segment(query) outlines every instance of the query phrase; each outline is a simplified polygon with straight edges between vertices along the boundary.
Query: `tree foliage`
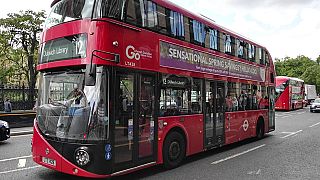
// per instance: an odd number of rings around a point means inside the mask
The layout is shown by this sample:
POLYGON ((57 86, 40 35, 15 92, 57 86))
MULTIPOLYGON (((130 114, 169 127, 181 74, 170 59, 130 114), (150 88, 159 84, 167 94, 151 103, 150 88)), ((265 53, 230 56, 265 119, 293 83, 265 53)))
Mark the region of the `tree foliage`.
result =
POLYGON ((12 82, 9 77, 17 77, 21 78, 20 81, 26 81, 30 89, 30 99, 34 100, 36 79, 37 74, 36 69, 36 64, 38 55, 39 41, 39 35, 41 31, 41 27, 44 21, 45 17, 45 11, 36 12, 29 10, 26 11, 21 11, 18 13, 9 13, 7 18, 1 18, 0 21, 0 56, 1 62, 7 64, 4 70, 0 71, 0 77, 2 82, 12 82))
POLYGON ((313 60, 305 56, 302 55, 295 58, 286 57, 286 58, 281 59, 277 59, 275 60, 275 64, 277 76, 283 76, 296 77, 304 80, 305 84, 309 84, 316 85, 317 87, 317 91, 319 94, 320 90, 320 56, 316 59, 318 60, 313 60))

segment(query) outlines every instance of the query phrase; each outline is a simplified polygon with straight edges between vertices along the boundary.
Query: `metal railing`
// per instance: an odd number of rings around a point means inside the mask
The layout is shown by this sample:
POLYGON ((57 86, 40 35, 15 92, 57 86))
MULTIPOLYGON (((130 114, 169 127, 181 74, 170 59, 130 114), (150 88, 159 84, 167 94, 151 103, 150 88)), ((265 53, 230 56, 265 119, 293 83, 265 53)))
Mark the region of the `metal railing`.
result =
POLYGON ((30 94, 30 90, 28 87, 22 86, 12 85, 8 85, 0 84, 0 111, 4 111, 4 101, 7 99, 9 99, 11 103, 12 107, 12 110, 32 110, 35 104, 35 100, 37 96, 37 90, 35 90, 35 97, 32 98, 30 94))

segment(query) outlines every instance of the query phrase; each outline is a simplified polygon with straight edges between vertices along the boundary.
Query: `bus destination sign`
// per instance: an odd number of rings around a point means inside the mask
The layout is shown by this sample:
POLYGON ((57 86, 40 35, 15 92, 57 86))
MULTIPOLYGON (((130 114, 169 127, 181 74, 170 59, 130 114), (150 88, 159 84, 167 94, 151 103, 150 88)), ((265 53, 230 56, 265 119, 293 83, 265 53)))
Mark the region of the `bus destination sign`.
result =
POLYGON ((220 75, 253 80, 264 82, 265 80, 265 68, 248 64, 243 62, 235 61, 228 59, 217 57, 207 53, 184 47, 172 44, 166 42, 160 41, 160 64, 161 66, 187 70, 199 72, 211 73, 216 75, 220 75))
POLYGON ((41 51, 41 58, 39 59, 39 63, 41 64, 55 61, 72 59, 77 58, 82 58, 86 57, 86 50, 87 36, 84 34, 77 34, 79 35, 74 35, 66 37, 60 38, 46 42, 43 46, 42 50, 41 51))

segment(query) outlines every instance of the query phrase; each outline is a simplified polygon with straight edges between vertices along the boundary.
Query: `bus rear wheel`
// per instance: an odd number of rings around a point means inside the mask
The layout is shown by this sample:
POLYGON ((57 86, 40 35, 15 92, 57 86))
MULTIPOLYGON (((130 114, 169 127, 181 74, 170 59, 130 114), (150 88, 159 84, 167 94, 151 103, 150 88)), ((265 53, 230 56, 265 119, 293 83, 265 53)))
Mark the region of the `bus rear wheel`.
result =
POLYGON ((184 138, 182 134, 178 132, 174 131, 170 133, 169 133, 165 140, 163 150, 163 155, 164 167, 167 169, 172 169, 178 167, 182 162, 185 157, 186 151, 186 147, 184 138))
POLYGON ((256 138, 258 139, 262 139, 264 135, 264 124, 262 119, 259 119, 257 124, 256 131, 256 138))

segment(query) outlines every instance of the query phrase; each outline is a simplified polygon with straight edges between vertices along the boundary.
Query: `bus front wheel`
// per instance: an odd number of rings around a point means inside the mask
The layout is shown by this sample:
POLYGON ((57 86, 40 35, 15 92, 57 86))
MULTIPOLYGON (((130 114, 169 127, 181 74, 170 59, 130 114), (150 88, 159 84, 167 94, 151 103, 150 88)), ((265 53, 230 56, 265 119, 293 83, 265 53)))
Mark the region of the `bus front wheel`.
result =
POLYGON ((170 133, 169 133, 165 140, 163 150, 163 155, 164 167, 167 169, 172 169, 179 166, 182 162, 184 158, 186 153, 186 149, 185 140, 182 134, 178 132, 174 131, 170 133))

